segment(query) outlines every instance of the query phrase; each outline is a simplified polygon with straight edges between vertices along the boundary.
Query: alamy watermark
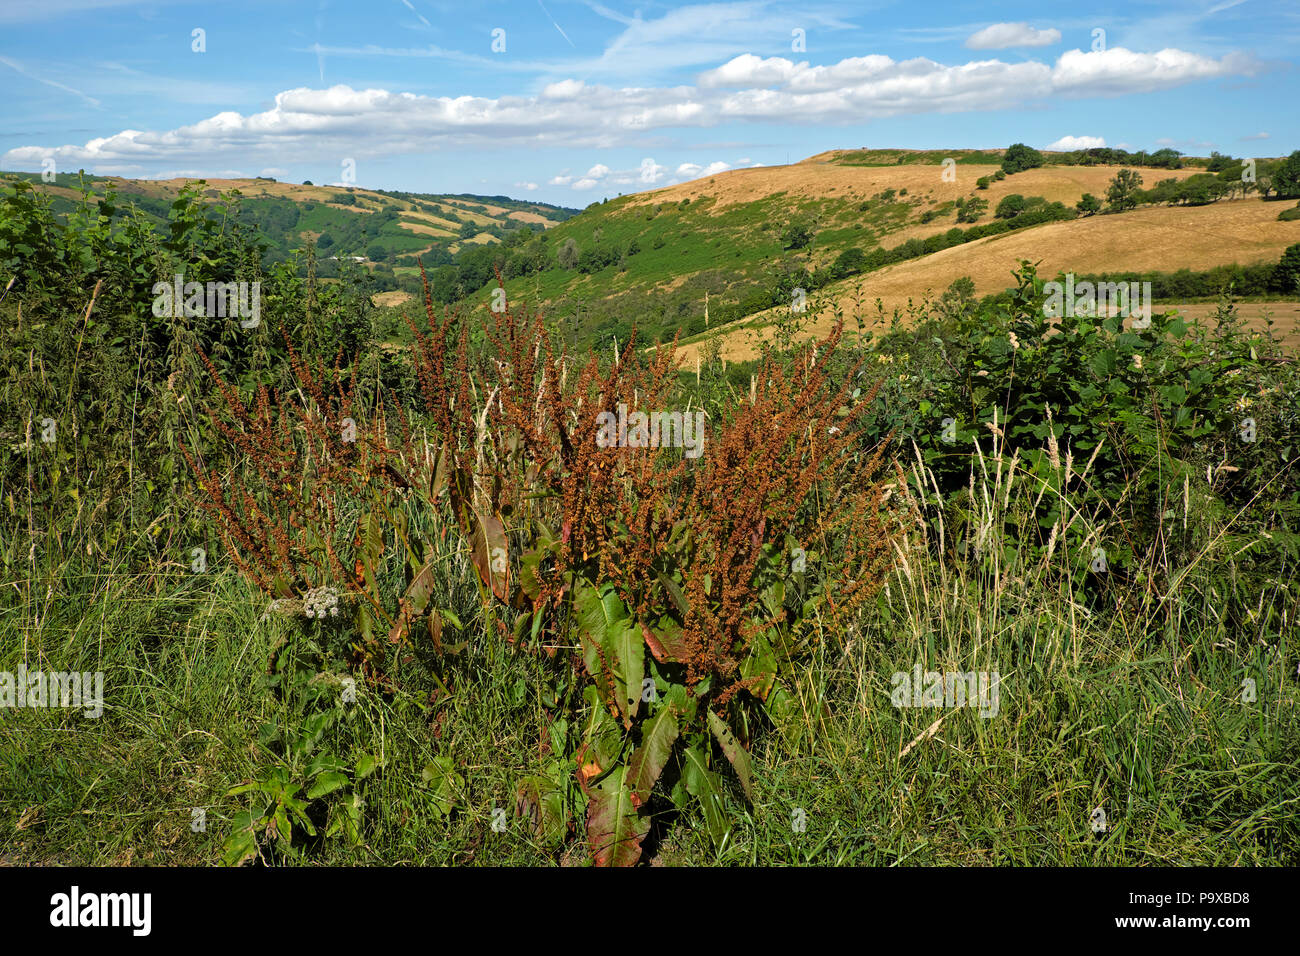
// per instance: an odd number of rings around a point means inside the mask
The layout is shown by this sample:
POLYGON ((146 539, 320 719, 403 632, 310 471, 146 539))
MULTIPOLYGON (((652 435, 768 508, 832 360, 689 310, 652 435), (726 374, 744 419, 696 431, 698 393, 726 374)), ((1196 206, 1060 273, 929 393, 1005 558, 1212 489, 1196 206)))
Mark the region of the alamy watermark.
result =
POLYGON ((629 414, 626 403, 619 403, 616 411, 602 411, 597 416, 598 431, 596 437, 597 446, 601 448, 621 447, 640 448, 681 447, 687 458, 697 458, 702 452, 705 439, 705 415, 703 409, 685 413, 660 411, 646 412, 634 411, 629 414))
POLYGON ((238 317, 242 328, 253 329, 260 325, 260 281, 248 282, 185 282, 183 274, 176 274, 172 283, 157 282, 151 290, 155 298, 151 307, 155 317, 238 317))
POLYGON ((1043 306, 1044 314, 1049 317, 1108 316, 1134 317, 1133 328, 1142 329, 1149 328, 1151 321, 1151 282, 1092 282, 1087 280, 1076 283, 1074 273, 1067 273, 1065 283, 1050 281, 1044 283, 1045 300, 1043 306))
POLYGON ((986 718, 997 716, 1000 708, 1000 676, 997 671, 945 672, 923 671, 920 662, 910 672, 895 672, 890 680, 892 685, 891 702, 898 708, 923 707, 978 707, 980 716, 986 718))
POLYGON ((97 718, 103 714, 103 672, 54 672, 30 671, 21 664, 16 673, 0 671, 0 708, 82 708, 86 717, 97 718))

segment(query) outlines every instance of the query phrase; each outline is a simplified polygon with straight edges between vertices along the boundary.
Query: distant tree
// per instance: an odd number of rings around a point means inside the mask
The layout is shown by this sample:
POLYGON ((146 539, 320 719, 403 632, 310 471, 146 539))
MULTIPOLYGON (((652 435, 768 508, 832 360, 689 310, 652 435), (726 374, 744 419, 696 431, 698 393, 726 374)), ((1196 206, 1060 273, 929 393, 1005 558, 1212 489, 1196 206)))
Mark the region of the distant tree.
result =
POLYGON ((1188 205, 1205 205, 1209 203, 1215 198, 1211 189, 1211 184, 1204 176, 1194 176, 1183 182, 1180 187, 1179 194, 1179 200, 1188 205))
POLYGON ((1125 168, 1120 170, 1111 182, 1107 192, 1107 200, 1113 210, 1121 211, 1133 208, 1137 205, 1136 193, 1141 188, 1142 182, 1141 175, 1134 170, 1125 168))
POLYGON ((1295 294, 1300 293, 1300 242, 1286 249, 1274 271, 1273 284, 1280 291, 1287 294, 1295 294))
POLYGON ((787 226, 780 237, 784 250, 795 250, 807 247, 811 242, 814 236, 812 228, 805 222, 795 222, 787 226))
POLYGON ((1182 157, 1179 151, 1167 147, 1159 150, 1145 157, 1144 165, 1174 169, 1182 168, 1182 157))
POLYGON ((334 244, 334 238, 327 233, 321 235, 317 243, 318 247, 323 250, 328 249, 334 244))
POLYGON ((855 247, 843 251, 833 263, 831 271, 837 277, 845 277, 862 272, 866 265, 866 254, 860 249, 855 247))
POLYGON ((386 247, 377 241, 368 244, 366 251, 367 258, 375 262, 385 259, 388 255, 388 251, 386 247))
POLYGON ((314 185, 312 181, 308 180, 307 180, 303 182, 304 187, 305 186, 312 186, 314 185))
POLYGON ((1006 151, 1000 168, 1007 174, 1012 174, 1032 168, 1043 166, 1045 160, 1040 152, 1022 143, 1012 144, 1006 151))
POLYGON ((967 199, 963 202, 959 200, 957 223, 974 223, 985 213, 988 207, 988 201, 980 198, 976 197, 967 199))
POLYGON ((1224 171, 1233 165, 1239 165, 1239 163, 1230 156, 1222 154, 1217 151, 1212 151, 1206 168, 1208 172, 1216 173, 1224 171))
POLYGON ((566 270, 576 268, 580 257, 580 251, 575 239, 571 237, 568 237, 557 252, 557 261, 560 267, 566 270))
POLYGON ((1001 219, 1011 219, 1026 209, 1028 204, 1024 196, 1017 194, 1009 194, 1000 201, 995 210, 995 217, 1001 219))
POLYGON ((977 188, 983 190, 989 188, 991 180, 989 176, 977 178, 976 184, 977 188))
POLYGON ((1300 196, 1300 150, 1295 150, 1274 169, 1272 176, 1272 186, 1281 198, 1290 198, 1300 196))

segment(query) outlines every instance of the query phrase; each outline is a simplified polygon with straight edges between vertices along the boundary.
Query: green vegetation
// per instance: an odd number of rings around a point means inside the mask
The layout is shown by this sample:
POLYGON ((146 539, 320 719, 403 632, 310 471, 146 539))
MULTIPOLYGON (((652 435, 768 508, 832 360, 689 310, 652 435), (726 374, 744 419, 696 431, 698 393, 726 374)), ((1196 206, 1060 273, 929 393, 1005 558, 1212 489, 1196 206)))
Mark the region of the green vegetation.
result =
POLYGON ((1038 151, 1020 142, 1009 146, 1003 157, 1000 170, 1008 175, 1044 165, 1044 156, 1038 151))
MULTIPOLYGON (((1228 298, 1204 326, 1158 310, 1146 328, 1111 317, 1046 318, 1044 281, 1023 262, 1008 293, 977 303, 969 279, 877 335, 856 315, 815 350, 798 346, 798 316, 780 319, 754 367, 724 370, 715 353, 695 372, 626 338, 619 351, 565 348, 567 329, 515 306, 494 313, 435 309, 411 330, 412 348, 385 348, 364 274, 345 265, 326 283, 310 247, 277 264, 227 199, 185 190, 170 203, 162 231, 147 212, 120 210, 110 189, 62 214, 25 182, 0 193, 0 565, 0 671, 103 671, 103 717, 55 706, 0 709, 0 834, 7 862, 251 864, 824 864, 1297 865, 1300 830, 1297 610, 1300 596, 1300 370, 1270 334, 1245 330, 1228 298), (706 421, 702 451, 601 446, 597 413, 617 405, 699 411, 706 421), (154 286, 182 273, 188 282, 261 282, 258 325, 223 316, 157 314, 154 286), (897 677, 914 671, 998 673, 997 710, 897 706, 897 677)), ((696 213, 788 221, 765 210, 714 210, 709 200, 617 217, 615 199, 555 234, 516 239, 506 256, 545 251, 547 265, 513 284, 560 278, 557 236, 577 248, 648 257, 730 256, 696 213)), ((832 265, 771 274, 774 283, 854 271, 1074 211, 1029 201, 1012 217, 883 250, 847 243, 839 217, 804 211, 832 265)), ((1295 281, 1300 247, 1289 248, 1266 281, 1295 281)), ((897 197, 879 195, 858 215, 894 217, 897 197)), ((755 228, 754 247, 779 252, 780 230, 755 228)), ((619 270, 614 260, 583 276, 592 283, 619 270)))
MULTIPOLYGON (((328 201, 255 193, 220 196, 212 189, 200 193, 208 201, 225 203, 231 215, 258 235, 267 262, 286 262, 312 239, 318 247, 340 257, 360 256, 391 266, 405 262, 413 265, 417 253, 428 266, 452 263, 451 246, 460 238, 489 235, 495 243, 533 230, 510 214, 538 215, 555 224, 575 215, 575 210, 493 196, 439 195, 339 187, 319 187, 328 201), (411 231, 406 225, 439 229, 439 234, 411 231), (504 210, 499 216, 487 215, 485 202, 504 210)), ((59 174, 51 184, 43 183, 40 174, 4 173, 6 179, 27 181, 43 192, 54 186, 52 208, 60 220, 73 211, 79 200, 56 190, 80 191, 85 184, 98 197, 110 192, 131 204, 161 234, 166 228, 172 198, 158 185, 75 174, 59 174)), ((418 290, 419 285, 380 278, 377 288, 418 290)), ((328 258, 317 266, 322 277, 337 277, 337 267, 328 258)), ((275 183, 273 179, 260 177, 252 182, 275 183)))

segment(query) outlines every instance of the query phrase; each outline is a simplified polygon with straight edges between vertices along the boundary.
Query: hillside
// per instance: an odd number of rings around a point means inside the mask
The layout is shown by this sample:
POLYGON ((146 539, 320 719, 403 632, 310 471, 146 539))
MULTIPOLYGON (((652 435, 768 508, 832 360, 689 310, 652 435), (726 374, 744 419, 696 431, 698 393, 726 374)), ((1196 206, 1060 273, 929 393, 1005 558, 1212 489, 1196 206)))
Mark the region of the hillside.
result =
MULTIPOLYGON (((578 210, 496 196, 429 194, 375 190, 354 187, 283 183, 270 179, 208 179, 204 194, 211 201, 236 189, 240 195, 239 220, 257 230, 271 260, 282 260, 310 239, 316 243, 320 257, 360 257, 371 270, 391 274, 421 257, 428 264, 447 262, 464 247, 498 243, 510 233, 525 227, 532 231, 545 230, 575 214, 578 210)), ((86 176, 87 181, 98 196, 111 186, 122 203, 132 201, 160 226, 166 223, 170 205, 192 179, 143 180, 86 176)), ((44 183, 38 174, 0 173, 27 180, 55 199, 55 211, 66 215, 80 199, 77 175, 60 174, 53 183, 44 183)))
MULTIPOLYGON (((937 298, 956 278, 972 278, 978 297, 999 292, 1012 283, 1011 273, 1022 259, 1038 263, 1039 274, 1048 278, 1066 270, 1081 274, 1100 272, 1202 270, 1237 263, 1275 262, 1287 247, 1300 241, 1300 221, 1278 222, 1279 203, 1248 199, 1197 207, 1146 207, 1116 215, 1047 224, 946 249, 827 286, 814 297, 806 317, 808 334, 824 333, 832 326, 837 308, 847 316, 876 314, 877 298, 887 315, 925 298, 937 298)), ((776 310, 769 310, 717 333, 723 342, 721 354, 733 360, 753 357, 766 328, 776 317, 776 310)), ((1272 309, 1294 341, 1300 334, 1295 307, 1272 309)), ((698 343, 687 343, 686 356, 694 355, 698 343)))
MULTIPOLYGON (((877 269, 906 258, 913 265, 887 292, 902 302, 940 284, 928 274, 936 250, 975 227, 990 232, 1006 227, 1025 241, 996 248, 1025 250, 1067 235, 1077 265, 1114 261, 1101 253, 1125 246, 1128 225, 1112 236, 1118 218, 1107 216, 1077 233, 1067 229, 1084 194, 1103 198, 1122 165, 1050 165, 999 178, 999 153, 878 150, 827 152, 790 165, 744 169, 602 202, 518 248, 498 254, 509 295, 540 304, 563 325, 575 346, 626 336, 633 324, 651 341, 690 337, 762 312, 782 300, 789 287, 822 288, 859 273, 876 277, 877 269), (1011 195, 1035 204, 1036 217, 999 222, 999 205, 1011 195), (975 199, 986 205, 959 209, 975 199), (568 244, 569 262, 558 262, 568 244), (1096 258, 1087 244, 1098 243, 1096 258)), ((1204 206, 1148 206, 1134 222, 1164 223, 1135 241, 1167 244, 1187 214, 1198 234, 1171 247, 1178 250, 1188 241, 1204 252, 1182 263, 1176 253, 1142 258, 1174 268, 1249 262, 1276 255, 1295 231, 1294 223, 1263 224, 1285 207, 1252 199, 1241 212, 1227 199, 1204 206), (1226 232, 1216 241, 1220 218, 1226 232)), ((1186 159, 1184 169, 1137 168, 1144 188, 1174 189, 1192 179, 1211 180, 1201 161, 1186 159)), ((472 293, 461 276, 460 293, 476 306, 487 302, 492 283, 472 293)), ((444 302, 460 298, 445 291, 459 280, 449 271, 434 282, 444 302)), ((1000 289, 1006 272, 1000 259, 983 285, 1000 289)), ((989 244, 1007 237, 992 236, 976 241, 989 244)))

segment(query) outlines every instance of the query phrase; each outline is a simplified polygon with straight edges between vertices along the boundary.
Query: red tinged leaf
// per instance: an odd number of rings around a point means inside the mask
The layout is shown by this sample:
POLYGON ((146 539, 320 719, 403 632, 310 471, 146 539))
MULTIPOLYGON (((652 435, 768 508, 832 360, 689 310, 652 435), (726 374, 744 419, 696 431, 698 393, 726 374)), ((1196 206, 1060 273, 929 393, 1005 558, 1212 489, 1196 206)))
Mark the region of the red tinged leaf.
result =
POLYGON ((642 853, 641 842, 649 832, 650 820, 640 815, 632 801, 632 793, 623 781, 623 773, 613 772, 593 791, 587 812, 587 837, 589 849, 596 866, 632 866, 638 862, 642 853))
POLYGON ((496 597, 503 602, 509 603, 510 586, 508 552, 508 541, 503 523, 493 515, 475 515, 476 522, 472 538, 472 560, 482 580, 489 586, 496 597))
POLYGON ((665 663, 668 659, 666 650, 663 646, 646 625, 643 622, 640 626, 647 645, 652 655, 658 662, 665 663))

